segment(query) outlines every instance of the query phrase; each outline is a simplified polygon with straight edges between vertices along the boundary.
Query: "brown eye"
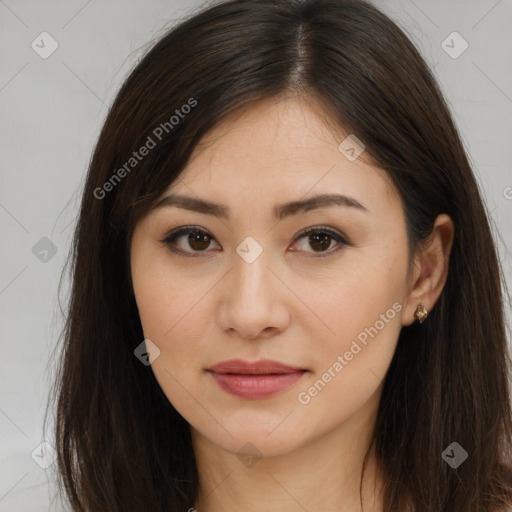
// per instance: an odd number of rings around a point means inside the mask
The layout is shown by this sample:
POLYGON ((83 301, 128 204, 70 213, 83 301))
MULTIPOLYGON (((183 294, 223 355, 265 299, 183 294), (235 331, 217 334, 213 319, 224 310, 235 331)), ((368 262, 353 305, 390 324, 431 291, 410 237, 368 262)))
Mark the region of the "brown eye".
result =
POLYGON ((325 228, 311 227, 300 233, 297 238, 298 242, 295 244, 300 248, 292 250, 299 250, 302 252, 310 252, 317 253, 319 257, 328 256, 345 246, 350 244, 338 233, 325 228), (331 244, 333 241, 338 242, 339 248, 332 251, 326 252, 331 248, 331 244), (300 242, 303 238, 306 242, 302 244, 302 249, 300 242), (313 251, 307 249, 309 248, 313 249, 313 251))
POLYGON ((208 234, 202 233, 196 232, 198 233, 190 233, 188 236, 188 242, 191 248, 198 251, 202 251, 208 248, 208 246, 210 243, 210 238, 208 234))
POLYGON ((168 246, 173 252, 180 254, 188 254, 194 256, 194 253, 198 253, 205 252, 209 247, 214 238, 207 232, 198 228, 190 227, 182 227, 168 234, 161 242, 168 246))
POLYGON ((309 235, 309 242, 311 246, 316 251, 324 251, 328 249, 331 244, 332 238, 329 234, 319 233, 317 234, 313 234, 309 235))

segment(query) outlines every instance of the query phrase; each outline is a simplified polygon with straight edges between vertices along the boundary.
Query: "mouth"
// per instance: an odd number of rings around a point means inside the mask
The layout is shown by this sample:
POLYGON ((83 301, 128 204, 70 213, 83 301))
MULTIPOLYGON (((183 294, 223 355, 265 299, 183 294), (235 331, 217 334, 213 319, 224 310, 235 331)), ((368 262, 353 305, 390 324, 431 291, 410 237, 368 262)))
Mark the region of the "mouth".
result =
POLYGON ((263 360, 252 363, 240 360, 230 360, 212 366, 207 370, 212 376, 215 382, 226 392, 239 397, 250 399, 256 399, 270 397, 289 388, 298 382, 308 370, 300 367, 286 365, 276 361, 263 360))

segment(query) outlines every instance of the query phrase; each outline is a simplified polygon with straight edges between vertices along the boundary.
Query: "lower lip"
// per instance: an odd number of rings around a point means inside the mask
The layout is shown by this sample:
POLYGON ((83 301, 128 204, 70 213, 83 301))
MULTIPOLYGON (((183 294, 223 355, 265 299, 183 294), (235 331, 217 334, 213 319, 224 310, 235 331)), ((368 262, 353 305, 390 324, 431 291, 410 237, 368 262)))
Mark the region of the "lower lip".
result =
POLYGON ((255 399, 268 397, 280 392, 292 386, 303 376, 306 371, 301 371, 279 374, 243 375, 245 374, 227 374, 210 372, 212 376, 220 387, 225 391, 236 396, 255 399))

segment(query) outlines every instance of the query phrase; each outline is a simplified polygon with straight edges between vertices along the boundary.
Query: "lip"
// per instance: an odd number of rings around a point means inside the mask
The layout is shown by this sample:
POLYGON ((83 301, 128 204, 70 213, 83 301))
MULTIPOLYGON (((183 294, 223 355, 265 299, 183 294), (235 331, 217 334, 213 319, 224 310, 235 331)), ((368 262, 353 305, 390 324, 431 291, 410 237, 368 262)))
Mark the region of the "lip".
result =
POLYGON ((253 363, 235 359, 222 362, 212 366, 208 370, 221 389, 233 395, 245 398, 254 399, 269 397, 287 389, 295 384, 308 370, 300 367, 290 366, 271 360, 260 360, 253 363))
POLYGON ((257 375, 266 374, 281 374, 307 370, 304 368, 286 365, 279 362, 267 359, 263 359, 252 363, 238 359, 232 359, 214 365, 209 368, 209 370, 217 373, 229 373, 257 375))

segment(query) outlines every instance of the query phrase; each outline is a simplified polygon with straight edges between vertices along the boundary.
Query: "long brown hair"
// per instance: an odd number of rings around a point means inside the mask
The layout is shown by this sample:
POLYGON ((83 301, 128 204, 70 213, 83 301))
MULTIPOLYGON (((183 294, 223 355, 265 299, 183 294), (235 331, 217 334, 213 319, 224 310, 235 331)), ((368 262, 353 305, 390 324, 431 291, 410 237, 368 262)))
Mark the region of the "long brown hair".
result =
POLYGON ((72 286, 59 366, 52 391, 56 404, 55 440, 59 489, 68 499, 74 512, 185 511, 193 505, 199 487, 189 425, 164 395, 151 370, 134 356, 134 349, 144 340, 131 283, 128 249, 135 224, 153 207, 157 198, 179 176, 198 141, 225 116, 246 104, 292 92, 317 101, 339 126, 365 143, 367 159, 388 173, 400 193, 406 218, 410 246, 414 248, 429 235, 437 214, 447 213, 456 226, 448 279, 440 297, 425 324, 403 327, 385 380, 374 436, 377 460, 385 475, 384 512, 492 512, 512 505, 512 418, 509 385, 511 362, 506 341, 502 276, 485 205, 445 100, 427 64, 402 30, 377 8, 361 0, 235 0, 212 5, 177 25, 160 38, 125 80, 106 119, 91 160, 70 255, 72 286), (454 470, 442 459, 442 452, 455 441, 468 453, 468 459, 454 470), (153 146, 143 155, 133 156, 142 146, 153 146))

